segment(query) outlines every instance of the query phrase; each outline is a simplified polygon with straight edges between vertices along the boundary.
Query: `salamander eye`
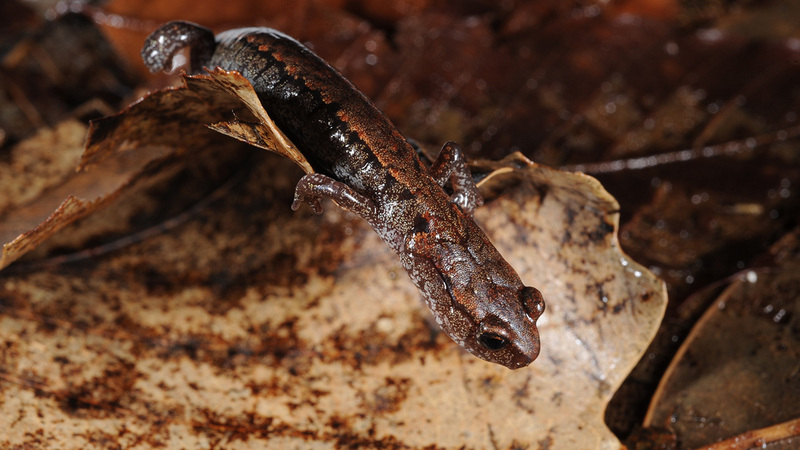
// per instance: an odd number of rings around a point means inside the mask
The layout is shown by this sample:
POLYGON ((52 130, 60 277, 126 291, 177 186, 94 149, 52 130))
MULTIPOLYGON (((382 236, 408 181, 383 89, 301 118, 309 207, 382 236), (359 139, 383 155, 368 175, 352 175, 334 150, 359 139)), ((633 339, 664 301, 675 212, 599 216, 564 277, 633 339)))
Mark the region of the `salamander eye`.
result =
POLYGON ((495 351, 505 348, 510 342, 506 328, 502 322, 496 316, 487 316, 481 323, 479 329, 477 338, 480 345, 487 349, 495 351))
POLYGON ((486 348, 490 350, 499 350, 503 348, 507 345, 508 341, 503 337, 493 333, 486 332, 481 334, 478 339, 481 345, 486 348))

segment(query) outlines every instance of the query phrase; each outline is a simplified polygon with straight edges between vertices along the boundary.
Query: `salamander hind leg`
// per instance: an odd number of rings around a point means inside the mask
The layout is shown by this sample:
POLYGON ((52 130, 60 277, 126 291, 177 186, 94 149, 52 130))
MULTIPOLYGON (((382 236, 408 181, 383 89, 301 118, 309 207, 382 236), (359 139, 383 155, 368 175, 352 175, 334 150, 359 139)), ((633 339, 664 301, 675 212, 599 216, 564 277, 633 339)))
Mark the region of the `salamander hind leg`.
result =
POLYGON ((373 219, 376 213, 375 205, 371 200, 357 192, 347 185, 320 173, 311 173, 302 177, 296 187, 294 201, 292 205, 292 210, 297 210, 302 203, 308 203, 312 210, 318 214, 322 212, 320 200, 327 198, 334 200, 338 205, 359 215, 369 222, 373 219))
POLYGON ((453 142, 446 142, 442 148, 436 160, 433 164, 430 170, 431 175, 440 186, 444 187, 449 179, 452 183, 454 193, 451 198, 451 201, 461 208, 467 215, 472 216, 476 208, 483 204, 483 199, 472 178, 471 173, 466 163, 466 159, 459 145, 453 142))

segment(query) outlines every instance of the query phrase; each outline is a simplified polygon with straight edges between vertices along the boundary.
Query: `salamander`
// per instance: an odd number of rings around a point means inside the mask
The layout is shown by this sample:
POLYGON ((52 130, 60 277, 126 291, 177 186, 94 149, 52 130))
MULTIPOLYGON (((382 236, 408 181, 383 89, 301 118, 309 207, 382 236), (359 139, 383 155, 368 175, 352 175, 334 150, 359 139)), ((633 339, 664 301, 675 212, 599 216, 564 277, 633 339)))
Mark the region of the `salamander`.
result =
POLYGON ((211 30, 190 22, 176 21, 161 26, 146 39, 141 56, 150 71, 169 70, 175 53, 188 46, 190 53, 189 71, 198 73, 204 66, 238 72, 251 82, 263 105, 278 126, 304 154, 315 172, 302 176, 296 187, 292 210, 307 202, 315 213, 321 212, 320 200, 327 198, 364 218, 397 254, 441 329, 458 344, 477 357, 515 370, 528 365, 539 355, 540 341, 536 322, 546 308, 541 292, 523 284, 515 270, 507 263, 472 218, 475 208, 482 204, 482 197, 474 184, 461 148, 448 141, 429 168, 422 164, 413 146, 372 102, 335 69, 295 39, 275 30, 267 28, 242 28, 222 32, 215 37, 211 30), (450 183, 452 196, 444 190, 450 183))

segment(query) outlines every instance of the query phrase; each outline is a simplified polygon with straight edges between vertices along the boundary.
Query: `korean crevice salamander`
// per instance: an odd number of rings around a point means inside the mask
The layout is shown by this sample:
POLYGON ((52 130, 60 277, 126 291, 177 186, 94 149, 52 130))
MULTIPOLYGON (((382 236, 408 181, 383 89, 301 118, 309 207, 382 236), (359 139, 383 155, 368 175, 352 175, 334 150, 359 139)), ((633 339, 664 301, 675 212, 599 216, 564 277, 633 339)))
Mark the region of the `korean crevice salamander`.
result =
POLYGON ((174 55, 184 47, 191 47, 190 71, 197 72, 204 66, 239 72, 250 81, 272 119, 302 152, 316 172, 304 175, 296 187, 293 210, 305 202, 317 213, 321 211, 320 199, 328 198, 365 219, 396 253, 425 299, 437 323, 454 341, 479 358, 514 369, 526 366, 538 356, 540 344, 536 322, 546 308, 539 290, 525 285, 472 219, 474 209, 483 203, 458 145, 448 141, 429 170, 423 166, 411 145, 381 111, 336 70, 295 39, 269 28, 246 28, 230 30, 215 36, 209 29, 191 23, 176 21, 163 25, 147 38, 141 54, 150 71, 169 70, 174 55), (452 182, 452 199, 442 188, 452 182))

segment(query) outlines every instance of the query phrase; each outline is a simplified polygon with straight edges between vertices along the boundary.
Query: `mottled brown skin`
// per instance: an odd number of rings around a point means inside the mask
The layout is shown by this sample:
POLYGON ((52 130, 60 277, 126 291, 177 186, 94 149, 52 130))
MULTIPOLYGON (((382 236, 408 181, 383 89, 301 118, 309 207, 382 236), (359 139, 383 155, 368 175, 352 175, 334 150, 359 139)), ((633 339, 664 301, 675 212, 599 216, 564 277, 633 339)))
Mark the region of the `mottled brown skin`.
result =
POLYGON ((320 200, 327 197, 364 218, 399 256, 410 276, 423 295, 437 323, 457 343, 479 358, 514 369, 526 366, 538 356, 540 346, 536 321, 544 311, 544 302, 539 290, 525 285, 472 219, 473 210, 482 203, 458 145, 448 142, 430 169, 426 169, 409 143, 379 110, 337 71, 293 38, 268 28, 234 29, 215 36, 210 30, 188 22, 169 22, 148 37, 141 55, 151 71, 164 70, 180 48, 191 46, 191 71, 198 71, 203 66, 238 71, 251 82, 273 120, 301 151, 317 173, 306 174, 297 185, 293 210, 306 201, 316 213, 321 211, 320 200), (454 192, 452 199, 442 188, 451 181, 454 192))

